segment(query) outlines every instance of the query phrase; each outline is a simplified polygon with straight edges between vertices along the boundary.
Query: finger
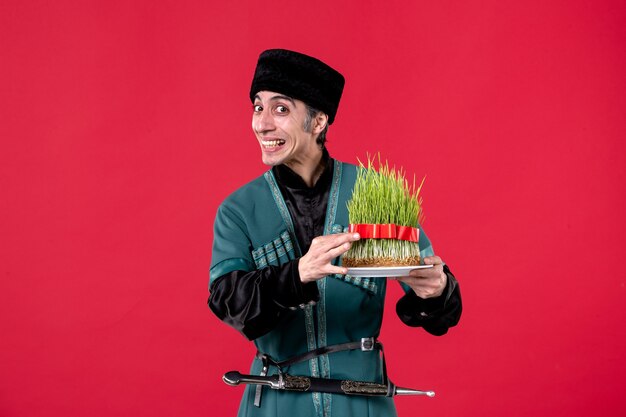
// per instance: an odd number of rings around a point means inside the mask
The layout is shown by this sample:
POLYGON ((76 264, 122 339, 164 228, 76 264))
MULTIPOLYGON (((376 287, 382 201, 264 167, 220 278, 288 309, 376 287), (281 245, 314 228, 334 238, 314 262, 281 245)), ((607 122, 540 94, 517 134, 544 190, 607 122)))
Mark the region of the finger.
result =
POLYGON ((346 267, 342 267, 330 265, 327 269, 327 275, 338 274, 342 275, 346 275, 348 272, 347 268, 346 267))
POLYGON ((440 257, 436 256, 429 256, 424 258, 424 264, 427 265, 435 265, 442 264, 443 262, 440 257))
POLYGON ((406 282, 412 284, 410 285, 436 286, 440 284, 442 279, 440 275, 417 276, 410 275, 406 277, 406 282))
POLYGON ((418 269, 412 270, 409 272, 409 276, 417 278, 429 278, 436 277, 440 276, 443 269, 437 265, 432 268, 422 269, 418 269))
POLYGON ((341 233, 338 234, 319 236, 313 239, 311 243, 312 248, 314 246, 318 249, 327 251, 333 248, 338 247, 347 242, 352 242, 360 239, 359 233, 341 233))
POLYGON ((327 252, 329 260, 331 260, 343 254, 349 250, 351 246, 351 242, 346 242, 341 245, 341 246, 334 248, 331 249, 327 252))
POLYGON ((399 281, 403 282, 412 287, 428 287, 434 284, 434 280, 422 277, 403 276, 405 277, 398 277, 398 281, 399 281))
POLYGON ((433 266, 432 267, 424 268, 419 268, 410 270, 409 273, 410 276, 415 276, 426 277, 432 275, 436 275, 436 270, 442 269, 442 266, 438 264, 428 264, 433 266))
POLYGON ((405 277, 398 278, 398 280, 410 286, 414 292, 418 295, 423 298, 429 298, 433 296, 439 295, 442 293, 444 286, 439 279, 430 279, 414 278, 409 276, 405 277))

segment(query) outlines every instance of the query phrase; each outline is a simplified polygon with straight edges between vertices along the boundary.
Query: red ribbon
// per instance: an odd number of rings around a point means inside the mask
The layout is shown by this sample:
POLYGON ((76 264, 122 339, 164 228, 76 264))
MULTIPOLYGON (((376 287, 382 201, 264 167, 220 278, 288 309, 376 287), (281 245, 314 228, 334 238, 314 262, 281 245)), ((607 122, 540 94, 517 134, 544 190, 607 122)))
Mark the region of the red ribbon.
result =
POLYGON ((393 224, 349 224, 349 232, 358 232, 362 238, 369 239, 394 239, 414 242, 418 242, 419 238, 419 229, 407 226, 400 226, 393 224))

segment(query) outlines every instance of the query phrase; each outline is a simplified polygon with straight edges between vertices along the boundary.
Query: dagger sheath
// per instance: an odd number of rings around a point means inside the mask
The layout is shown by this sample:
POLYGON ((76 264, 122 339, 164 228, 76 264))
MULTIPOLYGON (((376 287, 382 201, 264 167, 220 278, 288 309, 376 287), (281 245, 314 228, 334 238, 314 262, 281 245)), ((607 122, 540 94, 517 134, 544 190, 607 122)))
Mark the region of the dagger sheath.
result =
POLYGON ((320 378, 300 376, 294 376, 286 374, 281 374, 268 376, 245 375, 235 371, 231 371, 222 376, 225 383, 232 386, 243 384, 266 385, 273 389, 302 392, 319 392, 349 395, 374 396, 386 396, 391 397, 397 395, 425 395, 432 398, 435 394, 433 391, 423 391, 397 387, 391 383, 387 385, 369 382, 344 380, 320 378))

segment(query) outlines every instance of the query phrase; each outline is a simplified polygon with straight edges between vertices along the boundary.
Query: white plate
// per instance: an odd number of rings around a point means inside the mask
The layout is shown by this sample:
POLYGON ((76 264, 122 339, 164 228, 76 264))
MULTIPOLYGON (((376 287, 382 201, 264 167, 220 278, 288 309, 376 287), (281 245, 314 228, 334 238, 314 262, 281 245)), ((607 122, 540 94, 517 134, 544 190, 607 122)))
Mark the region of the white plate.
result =
POLYGON ((425 269, 434 267, 432 265, 420 265, 416 266, 407 266, 385 267, 360 267, 348 268, 347 275, 358 277, 389 277, 408 276, 410 271, 418 269, 425 269))

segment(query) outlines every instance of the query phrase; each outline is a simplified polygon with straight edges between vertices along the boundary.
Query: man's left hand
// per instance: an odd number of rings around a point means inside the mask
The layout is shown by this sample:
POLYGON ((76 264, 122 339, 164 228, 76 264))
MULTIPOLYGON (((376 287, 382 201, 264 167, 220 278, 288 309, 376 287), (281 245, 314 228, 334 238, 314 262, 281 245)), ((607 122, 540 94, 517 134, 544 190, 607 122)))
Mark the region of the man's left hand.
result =
POLYGON ((442 295, 447 283, 447 276, 443 270, 443 261, 437 256, 424 257, 424 265, 433 265, 433 268, 418 269, 410 271, 409 276, 397 277, 397 280, 410 286, 417 296, 424 299, 437 297, 442 295))

